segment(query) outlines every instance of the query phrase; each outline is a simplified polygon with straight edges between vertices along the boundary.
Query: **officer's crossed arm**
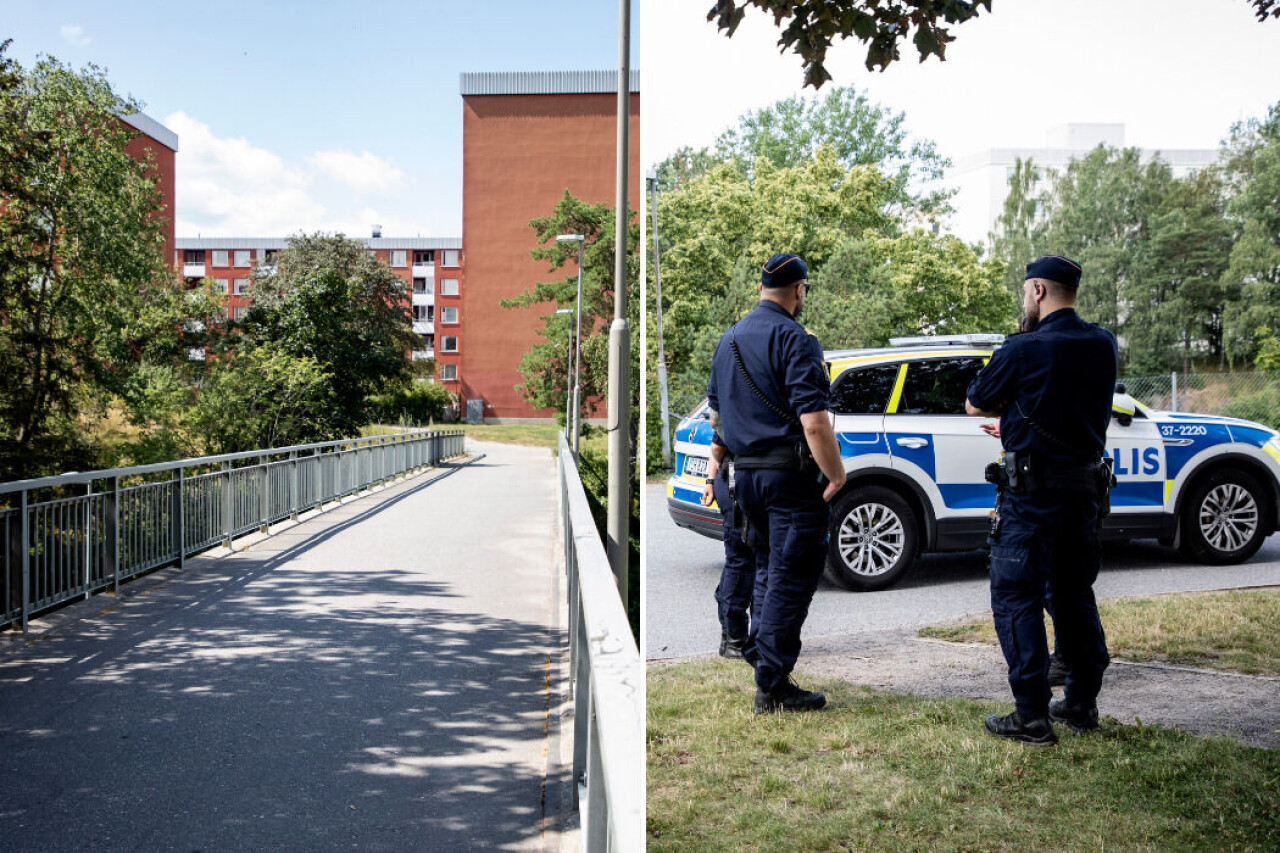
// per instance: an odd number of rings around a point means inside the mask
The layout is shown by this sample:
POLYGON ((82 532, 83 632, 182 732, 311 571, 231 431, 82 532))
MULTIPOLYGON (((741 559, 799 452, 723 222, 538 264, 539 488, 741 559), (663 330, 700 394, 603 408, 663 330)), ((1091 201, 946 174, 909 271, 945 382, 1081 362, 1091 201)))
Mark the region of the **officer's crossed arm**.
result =
POLYGON ((829 481, 824 490, 823 499, 829 501, 844 487, 846 476, 837 441, 828 412, 824 410, 819 412, 802 413, 800 417, 809 449, 822 472, 829 481))

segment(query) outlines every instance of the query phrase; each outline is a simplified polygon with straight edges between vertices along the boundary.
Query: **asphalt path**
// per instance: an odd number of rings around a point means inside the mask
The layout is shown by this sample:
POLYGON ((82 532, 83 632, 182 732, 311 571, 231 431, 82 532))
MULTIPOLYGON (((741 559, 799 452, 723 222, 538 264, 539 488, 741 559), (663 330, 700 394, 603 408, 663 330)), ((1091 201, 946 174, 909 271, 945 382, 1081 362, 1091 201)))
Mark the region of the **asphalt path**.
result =
MULTIPOLYGON (((714 594, 723 560, 723 543, 676 526, 668 516, 664 485, 652 483, 645 486, 645 656, 652 660, 716 653, 720 636, 714 594)), ((802 633, 806 643, 866 632, 910 629, 990 611, 985 551, 923 556, 903 581, 887 591, 850 593, 823 580, 816 594, 802 633)), ((1176 592, 1280 585, 1280 535, 1272 535, 1253 559, 1239 566, 1216 567, 1191 564, 1173 550, 1149 541, 1107 545, 1095 593, 1104 598, 1176 592)))
POLYGON ((546 450, 489 444, 476 462, 432 470, 237 548, 192 558, 184 570, 167 569, 55 615, 56 626, 33 638, 9 637, 0 650, 0 849, 156 851, 558 849, 554 813, 570 783, 557 761, 556 688, 552 681, 563 644, 554 535, 557 517, 553 458, 546 450))

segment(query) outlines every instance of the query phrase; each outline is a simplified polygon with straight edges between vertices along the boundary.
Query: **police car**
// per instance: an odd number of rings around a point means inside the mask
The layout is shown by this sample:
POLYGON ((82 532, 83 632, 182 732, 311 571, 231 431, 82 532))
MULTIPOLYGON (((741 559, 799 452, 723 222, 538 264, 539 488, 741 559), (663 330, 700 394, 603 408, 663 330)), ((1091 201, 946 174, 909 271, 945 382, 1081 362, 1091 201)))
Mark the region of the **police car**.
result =
MULTIPOLYGON (((904 576, 919 553, 968 550, 984 547, 996 491, 984 478, 984 468, 1001 454, 1000 441, 979 429, 991 420, 965 415, 966 388, 1003 340, 1001 334, 892 339, 890 347, 827 352, 833 422, 847 474, 847 486, 833 501, 826 573, 835 583, 852 590, 886 589, 904 576)), ((1156 411, 1140 404, 1117 387, 1106 444, 1117 480, 1103 534, 1110 539, 1153 538, 1177 546, 1192 559, 1207 564, 1235 564, 1253 556, 1280 520, 1280 434, 1264 425, 1226 417, 1156 411)), ((677 426, 675 473, 667 484, 668 510, 676 524, 717 539, 722 536, 719 509, 700 505, 712 433, 705 400, 677 426)))

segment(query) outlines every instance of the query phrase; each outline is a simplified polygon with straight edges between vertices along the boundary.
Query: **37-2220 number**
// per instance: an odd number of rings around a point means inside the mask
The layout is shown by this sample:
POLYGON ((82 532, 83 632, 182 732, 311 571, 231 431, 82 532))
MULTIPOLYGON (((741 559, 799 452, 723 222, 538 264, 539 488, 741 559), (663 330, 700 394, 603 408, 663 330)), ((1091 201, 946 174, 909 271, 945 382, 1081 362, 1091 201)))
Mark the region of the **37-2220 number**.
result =
POLYGON ((1203 425, 1183 425, 1165 424, 1160 427, 1163 437, 1186 437, 1203 436, 1207 435, 1207 427, 1203 425))

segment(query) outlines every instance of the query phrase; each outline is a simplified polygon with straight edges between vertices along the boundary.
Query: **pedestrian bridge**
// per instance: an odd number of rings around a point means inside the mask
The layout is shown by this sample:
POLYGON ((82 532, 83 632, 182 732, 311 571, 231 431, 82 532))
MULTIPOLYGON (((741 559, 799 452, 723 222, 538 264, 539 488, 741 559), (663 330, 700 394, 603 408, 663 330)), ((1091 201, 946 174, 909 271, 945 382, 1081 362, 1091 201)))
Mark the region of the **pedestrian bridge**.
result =
POLYGON ((72 475, 63 483, 4 484, 12 508, 0 511, 6 616, 15 625, 0 636, 0 746, 6 782, 0 814, 0 848, 41 850, 462 849, 639 849, 643 842, 642 670, 569 454, 495 443, 462 448, 462 434, 423 433, 139 469, 72 475))

